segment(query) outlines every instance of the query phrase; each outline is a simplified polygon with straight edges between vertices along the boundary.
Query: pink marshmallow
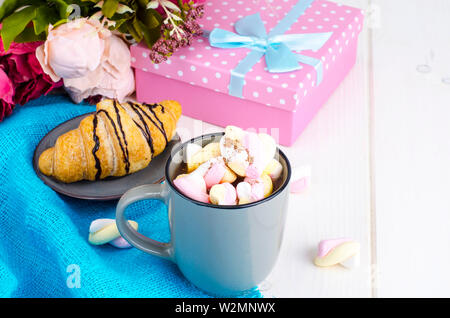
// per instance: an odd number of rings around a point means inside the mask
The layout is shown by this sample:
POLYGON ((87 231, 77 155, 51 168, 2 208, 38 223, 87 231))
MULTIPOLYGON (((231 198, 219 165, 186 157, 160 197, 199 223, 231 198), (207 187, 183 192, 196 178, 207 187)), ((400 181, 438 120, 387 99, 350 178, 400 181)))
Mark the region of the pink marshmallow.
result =
POLYGON ((116 238, 108 243, 117 248, 128 248, 132 247, 124 238, 120 237, 116 238))
POLYGON ((228 183, 224 183, 220 184, 217 184, 212 187, 210 191, 210 200, 213 204, 224 205, 235 205, 236 203, 236 196, 237 198, 236 190, 232 184, 228 183))
POLYGON ((318 257, 323 257, 327 255, 328 253, 339 245, 343 243, 351 241, 351 239, 347 238, 341 238, 337 239, 333 239, 323 240, 319 243, 318 253, 318 257))
POLYGON ((247 167, 246 172, 246 176, 251 177, 249 178, 255 179, 260 177, 264 169, 263 156, 263 147, 262 143, 260 139, 256 133, 247 133, 243 139, 243 145, 248 151, 249 155, 253 158, 253 162, 247 167))
POLYGON ((293 193, 298 193, 302 192, 306 190, 308 186, 307 178, 306 177, 302 178, 301 178, 290 183, 290 192, 293 193))
POLYGON ((209 203, 209 197, 206 191, 206 186, 204 181, 201 176, 188 174, 188 175, 178 178, 173 181, 178 190, 190 198, 205 203, 209 203))
POLYGON ((264 198, 264 184, 262 180, 258 178, 252 179, 254 178, 247 177, 243 180, 251 185, 251 199, 252 201, 256 201, 260 200, 264 198))
POLYGON ((226 168, 223 162, 218 162, 213 164, 209 170, 205 173, 204 178, 206 185, 208 189, 212 187, 214 185, 220 183, 224 176, 226 171, 226 168))
POLYGON ((246 172, 246 176, 253 179, 256 179, 260 177, 263 171, 262 165, 261 165, 253 163, 247 167, 246 172))
POLYGON ((224 187, 225 185, 226 192, 225 190, 225 195, 223 203, 225 205, 232 205, 236 204, 237 195, 235 187, 232 184, 228 183, 223 183, 224 187))

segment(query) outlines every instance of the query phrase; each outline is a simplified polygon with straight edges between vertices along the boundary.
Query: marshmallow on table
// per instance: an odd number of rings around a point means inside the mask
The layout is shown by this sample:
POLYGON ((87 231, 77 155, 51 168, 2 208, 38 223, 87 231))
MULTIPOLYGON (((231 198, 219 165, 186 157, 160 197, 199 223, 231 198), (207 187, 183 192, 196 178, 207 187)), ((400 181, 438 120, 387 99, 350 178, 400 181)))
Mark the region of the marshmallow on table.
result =
POLYGON ((357 242, 347 238, 341 238, 337 239, 332 239, 324 240, 319 243, 318 254, 314 261, 314 265, 321 267, 327 267, 339 264, 345 267, 350 268, 354 268, 359 266, 359 258, 360 244, 357 242))
MULTIPOLYGON (((88 240, 91 244, 96 245, 102 245, 108 243, 118 248, 128 248, 132 246, 125 240, 121 237, 116 225, 116 221, 113 219, 97 219, 92 222, 89 229, 89 235, 88 240)), ((138 228, 138 223, 134 221, 129 220, 128 222, 136 231, 138 228)))
POLYGON ((293 193, 301 193, 308 189, 310 185, 311 179, 311 170, 310 166, 303 166, 295 168, 294 167, 292 174, 290 184, 290 192, 293 193))

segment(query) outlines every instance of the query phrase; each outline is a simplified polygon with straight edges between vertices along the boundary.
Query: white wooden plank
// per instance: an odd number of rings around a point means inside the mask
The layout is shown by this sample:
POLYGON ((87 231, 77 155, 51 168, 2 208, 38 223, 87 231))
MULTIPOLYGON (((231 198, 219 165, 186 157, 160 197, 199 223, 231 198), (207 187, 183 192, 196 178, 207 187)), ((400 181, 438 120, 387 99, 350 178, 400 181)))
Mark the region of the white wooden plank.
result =
POLYGON ((373 30, 373 68, 374 76, 372 109, 373 121, 375 187, 377 230, 377 247, 378 297, 407 297, 450 296, 450 168, 450 85, 442 83, 442 77, 450 77, 450 43, 448 39, 450 2, 446 0, 423 1, 399 0, 395 1, 379 0, 373 2, 380 15, 379 28, 373 30), (431 66, 431 72, 425 75, 415 70, 420 63, 431 66))
MULTIPOLYGON (((372 293, 370 235, 370 209, 368 137, 367 58, 367 30, 361 34, 357 64, 343 83, 292 147, 284 149, 294 166, 310 165, 312 173, 312 184, 307 193, 291 195, 285 235, 280 257, 274 270, 261 288, 264 295, 279 297, 370 297, 372 293), (361 241, 361 265, 359 269, 351 271, 339 267, 326 269, 316 268, 312 262, 316 252, 318 242, 323 239, 346 236, 361 241)), ((342 3, 361 8, 367 8, 367 1, 342 1, 342 3)))

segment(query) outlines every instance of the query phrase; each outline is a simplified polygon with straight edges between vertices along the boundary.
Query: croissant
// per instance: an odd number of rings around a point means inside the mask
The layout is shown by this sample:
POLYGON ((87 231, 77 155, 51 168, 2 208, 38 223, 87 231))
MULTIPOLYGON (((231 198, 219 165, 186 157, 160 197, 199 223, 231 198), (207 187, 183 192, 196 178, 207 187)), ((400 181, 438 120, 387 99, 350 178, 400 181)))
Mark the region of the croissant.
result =
POLYGON ((38 164, 41 172, 48 176, 52 176, 62 182, 69 183, 84 180, 96 180, 103 179, 109 176, 123 176, 140 170, 146 167, 154 157, 162 152, 175 133, 177 122, 181 114, 181 105, 175 101, 164 101, 158 104, 119 103, 115 100, 104 100, 97 104, 97 112, 86 117, 80 122, 78 128, 70 131, 58 137, 54 146, 46 150, 40 155, 38 164))

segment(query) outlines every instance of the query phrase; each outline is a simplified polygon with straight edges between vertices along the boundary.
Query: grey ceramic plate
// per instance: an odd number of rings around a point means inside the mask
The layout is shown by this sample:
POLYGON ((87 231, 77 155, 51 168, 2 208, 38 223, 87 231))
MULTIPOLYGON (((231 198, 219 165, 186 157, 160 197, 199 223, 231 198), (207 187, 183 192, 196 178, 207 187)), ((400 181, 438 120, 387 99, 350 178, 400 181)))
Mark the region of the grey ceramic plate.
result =
POLYGON ((78 127, 81 120, 92 113, 88 113, 74 118, 61 124, 49 132, 39 143, 35 151, 33 159, 33 166, 36 173, 42 181, 56 192, 72 197, 89 200, 112 200, 120 198, 126 191, 134 187, 146 184, 159 183, 164 180, 164 170, 166 162, 170 155, 172 148, 180 142, 180 137, 176 134, 164 151, 153 159, 148 166, 144 169, 129 175, 121 177, 109 177, 105 179, 97 181, 81 181, 73 183, 63 183, 51 177, 46 176, 41 173, 38 167, 38 159, 43 151, 53 146, 59 136, 69 131, 78 127))

